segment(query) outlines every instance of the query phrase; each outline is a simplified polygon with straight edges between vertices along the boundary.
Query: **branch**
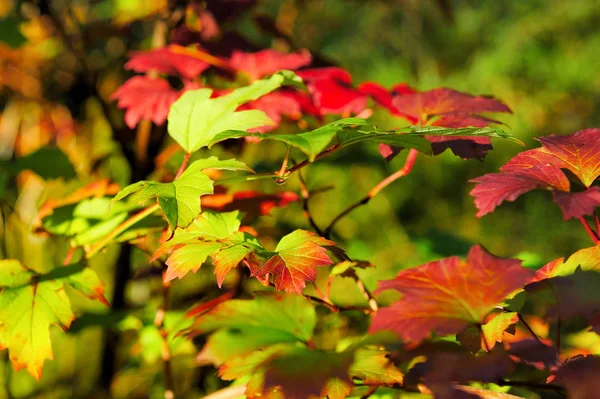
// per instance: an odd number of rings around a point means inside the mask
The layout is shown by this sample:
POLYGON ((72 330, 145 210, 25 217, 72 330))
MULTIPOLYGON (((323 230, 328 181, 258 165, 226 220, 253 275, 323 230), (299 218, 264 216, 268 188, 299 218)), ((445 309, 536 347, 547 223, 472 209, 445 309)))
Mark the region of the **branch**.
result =
POLYGON ((308 205, 308 201, 310 197, 310 193, 301 173, 302 172, 298 172, 300 186, 301 188, 301 194, 303 198, 302 205, 303 203, 303 213, 307 218, 311 226, 319 235, 323 236, 323 231, 319 228, 311 214, 308 205))
POLYGON ((336 223, 361 205, 365 205, 376 195, 382 190, 396 180, 410 173, 418 155, 418 151, 414 149, 411 149, 402 168, 393 174, 389 176, 373 187, 367 195, 344 210, 334 218, 324 232, 324 237, 329 238, 332 230, 336 223))

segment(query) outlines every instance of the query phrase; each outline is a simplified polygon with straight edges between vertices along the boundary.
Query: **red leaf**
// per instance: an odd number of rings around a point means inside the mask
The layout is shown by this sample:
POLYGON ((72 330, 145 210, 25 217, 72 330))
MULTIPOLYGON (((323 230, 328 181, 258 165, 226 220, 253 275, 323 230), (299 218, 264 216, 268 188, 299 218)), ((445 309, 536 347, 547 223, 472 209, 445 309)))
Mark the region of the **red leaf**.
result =
POLYGON ((221 201, 211 201, 212 198, 218 195, 203 197, 203 208, 213 209, 224 212, 238 210, 253 217, 268 215, 274 207, 285 207, 294 202, 298 201, 300 197, 295 193, 290 191, 286 191, 273 194, 267 194, 249 190, 250 191, 241 191, 232 195, 226 194, 221 194, 219 200, 221 201))
POLYGON ((210 67, 210 64, 197 58, 178 52, 174 52, 170 46, 166 48, 156 49, 148 51, 144 51, 134 52, 129 61, 125 64, 125 68, 141 73, 152 71, 173 76, 180 75, 188 79, 193 79, 210 67))
POLYGON ((358 114, 366 108, 367 95, 362 93, 352 86, 352 79, 349 73, 341 68, 333 67, 328 67, 324 68, 317 68, 304 70, 297 73, 304 81, 313 99, 315 106, 319 109, 322 114, 358 114))
POLYGON ((158 125, 162 125, 166 120, 170 107, 185 91, 199 87, 192 83, 188 84, 185 88, 179 91, 173 89, 165 79, 145 76, 134 76, 125 82, 111 97, 118 101, 118 107, 126 110, 125 115, 125 121, 128 126, 133 129, 141 120, 150 120, 158 125))
POLYGON ((275 91, 277 92, 272 92, 258 99, 245 104, 239 108, 239 110, 248 109, 257 109, 263 111, 275 124, 248 130, 263 133, 277 128, 280 124, 283 116, 285 116, 292 120, 298 120, 302 115, 302 107, 295 95, 288 91, 275 91))
POLYGON ((567 169, 574 173, 587 188, 600 176, 600 128, 592 128, 579 131, 571 135, 559 136, 553 135, 540 138, 543 147, 538 151, 545 155, 542 159, 546 162, 551 163, 557 167, 567 169))
POLYGON ((537 188, 553 190, 553 199, 561 209, 566 220, 592 214, 595 208, 600 205, 600 187, 589 187, 600 174, 600 129, 587 129, 568 136, 553 136, 541 138, 542 147, 520 153, 500 169, 500 174, 490 174, 471 180, 477 184, 471 193, 475 198, 475 204, 479 210, 476 216, 480 217, 491 212, 504 201, 513 201, 522 194, 537 188), (581 192, 570 192, 572 186, 562 169, 569 169, 588 189, 581 192))
POLYGON ((239 51, 234 51, 229 61, 230 67, 239 72, 242 72, 249 76, 253 81, 276 72, 283 69, 294 70, 307 65, 311 62, 312 58, 308 50, 303 49, 295 53, 285 54, 279 52, 271 49, 267 49, 254 53, 247 53, 239 51))
MULTIPOLYGON (((497 100, 488 97, 474 96, 445 88, 436 89, 424 92, 418 92, 405 84, 396 85, 391 92, 387 92, 385 88, 373 83, 367 83, 358 87, 361 91, 370 95, 381 105, 387 109, 394 115, 403 117, 413 124, 428 124, 455 128, 472 126, 477 127, 484 127, 492 123, 499 123, 498 121, 478 115, 483 112, 510 112, 509 108, 497 100)), ((492 146, 489 137, 476 137, 460 136, 448 137, 426 136, 432 143, 433 154, 437 155, 450 148, 454 154, 464 159, 483 159, 492 146)))
POLYGON ((326 253, 326 246, 335 246, 336 244, 311 232, 300 230, 296 230, 281 239, 272 256, 263 263, 249 262, 252 275, 259 278, 271 274, 275 274, 275 289, 300 294, 305 286, 305 281, 314 281, 317 273, 316 267, 329 265, 333 263, 326 253))
POLYGON ((553 200, 561 209, 565 220, 568 220, 572 218, 579 218, 584 216, 593 214, 596 207, 600 206, 600 187, 592 187, 586 191, 571 193, 567 193, 560 191, 553 191, 553 200))
POLYGON ((420 342, 428 337, 432 331, 442 335, 457 333, 464 329, 468 324, 482 324, 487 314, 500 302, 527 282, 533 272, 520 266, 520 260, 499 258, 490 254, 480 246, 476 245, 470 249, 466 262, 455 256, 428 263, 412 269, 404 270, 394 279, 381 282, 378 288, 379 292, 388 289, 395 289, 403 294, 401 299, 388 308, 381 309, 375 316, 370 331, 392 330, 404 340, 420 342))
MULTIPOLYGON (((484 112, 512 112, 509 108, 498 100, 489 97, 479 96, 474 96, 447 88, 439 88, 423 92, 411 94, 407 94, 394 97, 392 102, 394 106, 400 113, 409 117, 409 120, 421 121, 423 124, 434 117, 451 117, 452 124, 460 124, 465 126, 461 121, 467 122, 472 121, 474 116, 477 120, 485 120, 477 115, 484 112)), ((446 126, 442 124, 433 123, 440 126, 446 126)))

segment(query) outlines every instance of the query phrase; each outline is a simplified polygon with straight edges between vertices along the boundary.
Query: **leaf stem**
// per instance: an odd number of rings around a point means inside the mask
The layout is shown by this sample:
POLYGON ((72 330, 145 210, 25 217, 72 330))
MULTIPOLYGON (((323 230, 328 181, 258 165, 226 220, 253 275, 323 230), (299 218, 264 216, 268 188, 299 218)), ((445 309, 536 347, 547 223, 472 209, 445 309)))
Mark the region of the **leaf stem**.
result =
POLYGON ((105 237, 88 251, 85 258, 91 258, 99 252, 113 239, 133 225, 142 220, 153 213, 160 208, 158 202, 145 208, 139 212, 133 215, 118 226, 109 234, 105 237))
POLYGON ((396 180, 404 176, 408 175, 411 171, 418 155, 418 151, 412 148, 409 152, 403 167, 396 172, 389 176, 373 187, 365 197, 349 206, 334 218, 324 232, 324 237, 329 238, 332 230, 336 223, 361 205, 365 205, 376 195, 382 190, 396 180))
POLYGON ((286 152, 280 169, 278 172, 278 176, 282 178, 283 178, 286 172, 287 167, 291 150, 291 146, 289 145, 287 145, 286 152))
POLYGON ((594 244, 598 244, 600 242, 600 238, 598 237, 598 233, 594 231, 588 223, 586 219, 583 216, 579 218, 586 231, 591 238, 594 243, 594 244))
POLYGON ((175 180, 177 180, 185 170, 186 169, 190 159, 191 155, 191 153, 185 153, 182 163, 174 179, 175 180))
MULTIPOLYGON (((330 154, 341 148, 339 144, 337 144, 327 149, 316 155, 314 160, 313 162, 330 154)), ((307 159, 293 166, 286 171, 289 174, 294 172, 312 163, 309 159, 307 159)))
POLYGON ((369 307, 373 312, 377 312, 379 308, 377 301, 375 299, 372 294, 366 287, 360 278, 359 277, 356 281, 356 285, 363 295, 367 301, 369 305, 369 307))
POLYGON ((538 343, 543 344, 539 337, 537 335, 534 331, 519 312, 517 312, 517 316, 520 322, 523 324, 533 337, 538 343))

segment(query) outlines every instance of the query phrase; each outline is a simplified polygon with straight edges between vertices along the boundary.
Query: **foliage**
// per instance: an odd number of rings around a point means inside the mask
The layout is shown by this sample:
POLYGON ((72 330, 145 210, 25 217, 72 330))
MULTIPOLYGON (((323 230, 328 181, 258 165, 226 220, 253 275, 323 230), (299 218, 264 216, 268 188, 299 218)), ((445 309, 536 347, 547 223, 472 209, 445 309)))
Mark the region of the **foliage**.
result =
MULTIPOLYGON (((343 223, 353 214, 370 209, 389 186, 409 185, 416 171, 440 157, 456 155, 454 163, 484 160, 497 141, 526 146, 498 118, 513 111, 501 100, 442 87, 421 91, 400 80, 386 87, 372 81, 360 82, 342 67, 324 61, 320 54, 295 46, 280 21, 261 21, 279 45, 250 51, 244 39, 221 32, 258 5, 253 1, 195 3, 153 2, 129 10, 127 2, 80 3, 71 10, 45 2, 24 2, 15 5, 20 17, 69 51, 85 89, 84 103, 60 104, 52 94, 29 87, 12 88, 0 126, 9 156, 1 160, 2 259, 0 263, 0 348, 8 350, 5 386, 9 397, 15 396, 11 382, 22 368, 38 381, 33 386, 60 385, 64 371, 52 367, 68 355, 56 347, 68 340, 101 343, 100 371, 73 396, 88 397, 98 390, 100 397, 233 397, 304 398, 387 397, 482 398, 553 397, 588 398, 597 396, 600 320, 600 128, 589 128, 572 134, 540 136, 541 147, 521 151, 495 172, 470 179, 478 218, 494 212, 499 206, 535 189, 550 191, 565 220, 577 219, 594 245, 540 266, 512 257, 500 257, 476 243, 411 265, 393 239, 388 240, 393 253, 403 264, 400 271, 387 269, 353 247, 353 237, 364 233, 343 223), (141 51, 134 46, 113 81, 101 75, 107 67, 95 68, 93 52, 86 54, 89 31, 95 24, 92 14, 133 30, 138 22, 153 29, 141 51), (326 164, 341 165, 357 200, 331 214, 321 195, 338 190, 336 177, 325 186, 314 171, 326 164), (28 131, 10 118, 21 97, 35 98, 44 117, 37 130, 47 129, 47 138, 27 148, 28 131), (366 191, 346 166, 367 159, 395 170, 366 191), (135 73, 123 79, 121 68, 135 73)), ((0 24, 11 32, 2 40, 20 60, 33 52, 39 65, 50 68, 29 34, 21 34, 16 12, 0 24)), ((468 177, 452 180, 453 190, 468 183, 468 177)), ((374 219, 368 228, 388 234, 374 219)), ((345 195, 337 192, 336 201, 345 204, 345 195)), ((286 1, 292 15, 297 7, 286 1)))

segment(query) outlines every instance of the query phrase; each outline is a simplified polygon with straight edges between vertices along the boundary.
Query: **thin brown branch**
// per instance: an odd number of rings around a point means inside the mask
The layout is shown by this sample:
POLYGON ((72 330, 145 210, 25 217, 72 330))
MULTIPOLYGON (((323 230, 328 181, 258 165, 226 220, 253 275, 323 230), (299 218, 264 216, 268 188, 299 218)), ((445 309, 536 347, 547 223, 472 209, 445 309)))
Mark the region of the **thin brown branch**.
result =
POLYGON ((376 195, 382 190, 396 180, 404 176, 408 175, 411 171, 418 155, 418 151, 411 149, 402 168, 393 174, 389 176, 373 187, 365 197, 346 208, 331 221, 329 225, 324 231, 324 237, 329 238, 332 230, 336 223, 345 217, 355 209, 366 204, 376 195))
POLYGON ((525 320, 521 314, 517 312, 517 314, 519 321, 523 324, 533 337, 538 343, 543 344, 539 337, 537 335, 527 322, 525 320))
POLYGON ((309 223, 315 232, 323 237, 323 231, 319 228, 310 212, 308 204, 309 199, 311 194, 308 189, 304 179, 300 171, 299 171, 298 175, 301 189, 301 195, 303 199, 302 203, 303 205, 303 212, 309 223))

